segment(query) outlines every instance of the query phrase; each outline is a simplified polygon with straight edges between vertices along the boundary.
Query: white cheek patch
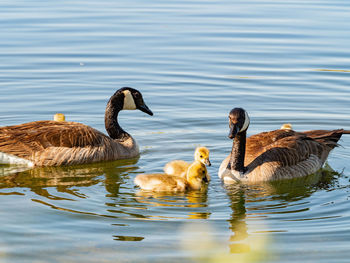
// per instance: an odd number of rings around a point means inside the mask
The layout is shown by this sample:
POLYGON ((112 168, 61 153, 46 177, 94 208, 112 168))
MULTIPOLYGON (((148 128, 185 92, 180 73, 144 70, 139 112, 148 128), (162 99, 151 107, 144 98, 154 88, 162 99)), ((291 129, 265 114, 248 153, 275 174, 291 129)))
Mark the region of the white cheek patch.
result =
POLYGON ((250 119, 248 114, 245 110, 245 121, 243 126, 241 130, 239 131, 243 131, 247 130, 250 123, 250 119))
POLYGON ((136 110, 136 107, 134 99, 130 91, 129 90, 125 90, 124 92, 123 90, 124 96, 124 101, 123 110, 136 110))

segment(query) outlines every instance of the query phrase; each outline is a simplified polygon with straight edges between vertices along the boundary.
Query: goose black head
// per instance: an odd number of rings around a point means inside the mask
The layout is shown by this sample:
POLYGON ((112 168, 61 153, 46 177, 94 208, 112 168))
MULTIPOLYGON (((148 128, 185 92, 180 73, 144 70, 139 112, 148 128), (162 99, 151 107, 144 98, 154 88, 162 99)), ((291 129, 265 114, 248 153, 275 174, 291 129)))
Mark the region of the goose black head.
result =
POLYGON ((153 113, 144 102, 142 95, 138 90, 128 87, 124 87, 120 89, 114 94, 117 95, 123 98, 121 102, 122 104, 122 110, 135 110, 137 109, 148 114, 152 116, 154 114, 153 113))
POLYGON ((242 132, 244 132, 248 129, 250 122, 249 116, 247 112, 244 109, 240 108, 235 108, 230 111, 229 116, 229 125, 230 131, 228 137, 233 140, 236 136, 236 135, 242 132))

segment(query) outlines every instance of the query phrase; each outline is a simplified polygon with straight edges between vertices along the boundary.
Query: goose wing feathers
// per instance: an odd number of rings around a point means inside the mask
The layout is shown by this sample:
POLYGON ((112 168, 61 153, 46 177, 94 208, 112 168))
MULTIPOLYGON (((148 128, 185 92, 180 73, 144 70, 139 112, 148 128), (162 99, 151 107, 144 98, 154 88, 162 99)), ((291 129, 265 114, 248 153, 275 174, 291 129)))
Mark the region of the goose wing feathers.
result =
POLYGON ((333 149, 335 147, 339 145, 337 143, 343 134, 348 133, 348 131, 346 131, 343 129, 339 129, 335 130, 313 130, 304 132, 302 133, 313 139, 330 147, 333 149))
POLYGON ((0 152, 11 154, 23 158, 27 159, 31 156, 33 152, 37 152, 50 147, 66 147, 70 148, 79 147, 88 147, 100 146, 106 137, 104 134, 90 127, 80 123, 72 122, 39 121, 38 121, 12 126, 0 127, 0 152))
POLYGON ((304 133, 300 133, 290 130, 292 131, 274 130, 276 131, 266 132, 251 136, 247 140, 247 145, 245 159, 245 165, 258 166, 265 162, 276 162, 280 166, 292 166, 302 162, 310 158, 311 155, 314 155, 321 159, 322 159, 325 146, 316 140, 304 133))

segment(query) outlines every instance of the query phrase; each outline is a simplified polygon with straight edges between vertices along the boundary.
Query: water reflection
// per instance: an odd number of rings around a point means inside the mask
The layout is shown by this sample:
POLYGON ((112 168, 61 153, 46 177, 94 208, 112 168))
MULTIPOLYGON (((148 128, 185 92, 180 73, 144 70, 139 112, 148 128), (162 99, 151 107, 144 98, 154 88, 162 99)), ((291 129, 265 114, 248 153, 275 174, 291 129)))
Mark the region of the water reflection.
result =
MULTIPOLYGON (((300 201, 310 196, 315 192, 322 189, 330 190, 338 186, 338 180, 341 174, 332 170, 328 165, 326 168, 320 170, 316 173, 306 177, 258 184, 251 184, 247 185, 243 184, 227 185, 224 186, 230 201, 230 206, 232 210, 231 216, 229 222, 229 228, 233 234, 230 237, 230 253, 246 253, 252 251, 252 244, 248 243, 249 238, 253 235, 264 233, 265 234, 270 231, 256 231, 256 229, 249 229, 250 226, 255 227, 251 222, 256 222, 257 219, 262 222, 272 214, 278 214, 282 215, 288 213, 296 213, 309 210, 310 205, 307 200, 300 202, 300 201)), ((276 229, 272 232, 284 232, 284 229, 276 229)))
POLYGON ((204 192, 195 191, 197 192, 191 192, 187 195, 188 203, 189 203, 187 207, 196 208, 201 208, 199 209, 193 210, 189 212, 188 219, 208 219, 211 214, 211 213, 207 211, 208 205, 208 199, 207 190, 204 192))
POLYGON ((119 236, 115 235, 113 236, 114 240, 119 241, 140 241, 144 240, 144 237, 132 236, 119 236))
POLYGON ((248 237, 248 227, 246 221, 246 206, 245 208, 246 203, 245 190, 241 185, 236 185, 235 187, 231 187, 227 189, 227 193, 230 199, 230 206, 232 210, 231 217, 229 221, 230 225, 229 228, 233 234, 230 237, 230 251, 232 253, 241 253, 250 251, 249 245, 242 242, 248 237))
POLYGON ((81 198, 86 198, 86 196, 79 192, 79 188, 91 186, 103 182, 106 190, 110 196, 117 196, 119 191, 119 187, 123 180, 122 176, 138 169, 137 163, 137 159, 133 159, 129 160, 121 160, 114 162, 84 165, 74 166, 52 167, 40 167, 28 170, 27 168, 4 166, 0 166, 0 189, 23 188, 27 188, 39 196, 49 199, 60 200, 68 200, 60 196, 54 196, 47 190, 53 187, 60 193, 66 193, 70 196, 81 198))
MULTIPOLYGON (((153 207, 164 207, 165 209, 174 207, 175 208, 183 208, 181 216, 176 218, 183 219, 183 218, 190 219, 208 219, 211 213, 208 210, 208 191, 207 187, 203 188, 203 189, 195 191, 190 191, 182 193, 162 192, 156 192, 141 190, 137 191, 135 195, 135 200, 145 208, 150 206, 153 207)), ((162 216, 162 219, 167 218, 167 216, 162 216)), ((175 218, 169 214, 169 218, 175 218)))

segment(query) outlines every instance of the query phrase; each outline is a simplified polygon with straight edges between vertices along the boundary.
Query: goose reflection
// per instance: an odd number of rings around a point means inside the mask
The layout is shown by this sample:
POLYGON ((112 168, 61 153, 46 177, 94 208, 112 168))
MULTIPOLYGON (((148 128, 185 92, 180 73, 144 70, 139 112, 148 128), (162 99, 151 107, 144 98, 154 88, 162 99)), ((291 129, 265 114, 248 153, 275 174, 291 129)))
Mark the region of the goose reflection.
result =
POLYGON ((106 190, 109 196, 117 196, 119 192, 119 188, 124 179, 122 175, 126 174, 139 168, 135 165, 138 159, 129 159, 127 160, 122 160, 97 164, 92 164, 75 166, 49 167, 40 167, 32 169, 21 167, 0 166, 0 189, 23 188, 27 188, 39 196, 49 199, 62 200, 70 199, 59 196, 55 196, 49 193, 48 189, 55 188, 60 193, 65 193, 72 197, 87 198, 84 194, 79 192, 79 187, 86 187, 95 185, 103 181, 106 190))
MULTIPOLYGON (((255 184, 245 184, 225 185, 224 187, 230 200, 230 204, 232 212, 229 222, 229 228, 232 233, 229 246, 230 252, 235 254, 240 253, 258 253, 254 246, 261 246, 262 243, 256 244, 257 237, 265 236, 263 243, 268 241, 269 232, 262 229, 256 229, 264 223, 264 219, 270 214, 271 209, 278 209, 272 213, 285 213, 284 209, 288 209, 288 213, 293 213, 290 210, 290 203, 304 199, 310 196, 316 191, 324 189, 328 190, 337 187, 339 178, 341 174, 332 170, 327 164, 326 168, 320 170, 316 173, 305 177, 278 181, 255 184), (254 225, 255 220, 259 220, 259 225, 254 225)), ((283 232, 283 229, 277 229, 272 232, 283 232)), ((265 253, 263 247, 259 253, 265 253)), ((296 209, 295 213, 299 212, 296 209)))
POLYGON ((248 227, 246 221, 246 211, 245 202, 246 204, 245 190, 243 186, 239 185, 232 185, 226 187, 227 193, 230 199, 230 204, 232 211, 231 217, 229 221, 230 224, 229 229, 231 230, 232 234, 230 238, 230 249, 231 253, 238 253, 249 252, 249 245, 242 242, 248 237, 248 227))

